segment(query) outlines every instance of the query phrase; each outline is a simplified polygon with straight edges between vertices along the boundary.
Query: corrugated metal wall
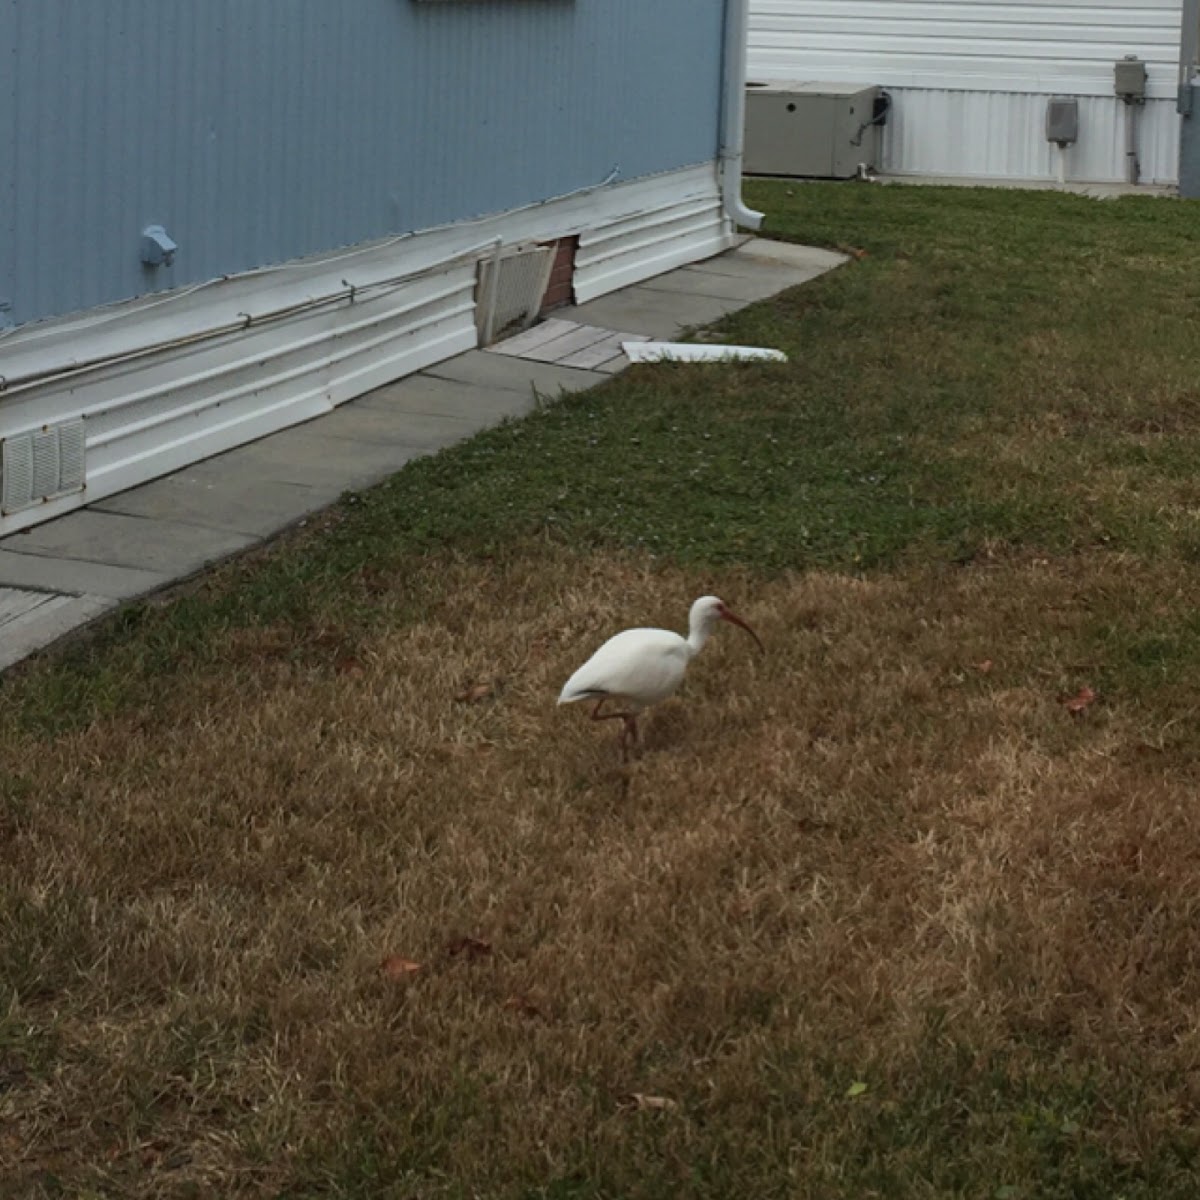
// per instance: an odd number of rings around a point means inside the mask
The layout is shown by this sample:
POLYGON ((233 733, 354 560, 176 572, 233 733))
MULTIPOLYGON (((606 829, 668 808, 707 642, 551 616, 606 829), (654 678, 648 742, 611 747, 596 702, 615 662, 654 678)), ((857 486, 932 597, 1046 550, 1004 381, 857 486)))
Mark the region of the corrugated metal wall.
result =
POLYGON ((1166 183, 1176 176, 1178 123, 1174 110, 1182 0, 1028 0, 1001 4, 984 0, 751 0, 750 77, 873 83, 887 86, 896 101, 895 127, 885 135, 885 169, 900 172, 1051 179, 1056 168, 1044 139, 1045 99, 1053 94, 1092 97, 1081 105, 1081 138, 1071 153, 1071 179, 1118 180, 1124 177, 1120 103, 1113 96, 1113 62, 1132 53, 1147 61, 1149 100, 1141 116, 1143 178, 1166 183))
POLYGON ((712 0, 565 0, 452 4, 390 0, 0 0, 0 299, 9 298, 18 322, 542 200, 616 176, 624 180, 713 159, 717 151, 723 1, 712 0), (180 247, 173 266, 148 272, 139 263, 139 230, 150 222, 163 224, 180 247))
MULTIPOLYGON (((882 169, 900 174, 1048 180, 1058 177, 1057 148, 1046 141, 1044 129, 1047 96, 1038 94, 904 89, 893 93, 894 107, 885 131, 882 169)), ((1064 173, 1070 181, 1117 182, 1124 178, 1124 105, 1113 97, 1083 96, 1079 105, 1079 141, 1067 150, 1064 173)), ((1173 100, 1150 100, 1138 112, 1138 150, 1143 183, 1171 184, 1177 178, 1179 121, 1173 100)))
POLYGON ((1174 97, 1182 0, 1020 0, 1001 4, 984 0, 751 0, 749 55, 752 76, 880 83, 891 86, 1023 92, 1063 92, 1081 95, 1111 95, 1113 60, 1135 53, 1150 63, 1152 95, 1174 97))

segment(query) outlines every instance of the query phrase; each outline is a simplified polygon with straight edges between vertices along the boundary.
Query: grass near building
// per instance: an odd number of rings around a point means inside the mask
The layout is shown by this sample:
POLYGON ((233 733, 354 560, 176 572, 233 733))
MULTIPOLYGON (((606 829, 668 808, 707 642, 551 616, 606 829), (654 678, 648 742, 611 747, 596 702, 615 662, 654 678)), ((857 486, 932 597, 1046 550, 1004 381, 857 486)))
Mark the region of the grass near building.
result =
POLYGON ((725 321, 720 335, 787 350, 787 367, 643 367, 427 461, 181 595, 126 610, 90 637, 4 678, 0 698, 0 1196, 492 1198, 812 1197, 1185 1200, 1200 1194, 1200 615, 1200 355, 1197 209, 1183 202, 986 191, 776 184, 755 187, 773 236, 855 250, 848 267, 725 321), (682 627, 692 598, 714 590, 756 625, 769 653, 724 633, 696 660, 682 696, 649 719, 643 756, 621 771, 612 729, 553 703, 563 679, 610 633, 632 623, 682 627))

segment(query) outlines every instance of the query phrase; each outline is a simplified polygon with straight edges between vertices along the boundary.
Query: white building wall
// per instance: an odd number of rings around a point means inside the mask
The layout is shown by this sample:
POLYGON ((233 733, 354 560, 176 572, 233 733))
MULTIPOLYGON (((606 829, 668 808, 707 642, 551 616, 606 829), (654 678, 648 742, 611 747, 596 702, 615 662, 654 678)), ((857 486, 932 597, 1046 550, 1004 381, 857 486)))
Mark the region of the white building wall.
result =
POLYGON ((477 346, 477 268, 501 247, 580 236, 573 289, 581 302, 719 252, 731 244, 733 229, 723 211, 716 164, 709 162, 488 217, 201 284, 0 333, 0 537, 323 413, 367 391, 477 346), (68 488, 29 491, 15 454, 37 438, 61 431, 80 444, 81 462, 68 488))
POLYGON ((1052 96, 1080 96, 1080 141, 1067 152, 1067 178, 1084 181, 1121 181, 1124 177, 1123 105, 1113 95, 1113 62, 1130 53, 1144 59, 1148 68, 1148 100, 1138 113, 1142 182, 1169 183, 1177 178, 1178 117, 1175 111, 1182 0, 1031 0, 1000 4, 987 0, 750 0, 749 77, 753 80, 811 80, 881 84, 893 95, 893 114, 884 138, 882 170, 903 174, 942 174, 1000 178, 1053 179, 1057 170, 1057 151, 1044 141, 1045 102, 1052 96))

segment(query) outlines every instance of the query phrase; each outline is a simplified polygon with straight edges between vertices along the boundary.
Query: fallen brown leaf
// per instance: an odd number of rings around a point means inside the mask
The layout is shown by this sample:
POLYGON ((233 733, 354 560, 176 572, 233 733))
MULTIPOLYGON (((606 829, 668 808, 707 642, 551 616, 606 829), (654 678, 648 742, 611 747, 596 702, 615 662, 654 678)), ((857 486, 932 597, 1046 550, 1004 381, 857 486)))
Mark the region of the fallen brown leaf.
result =
POLYGON ((463 703, 476 703, 492 694, 493 686, 488 683, 479 683, 461 692, 455 696, 455 701, 463 703))
POLYGON ((994 666, 994 661, 990 659, 986 659, 973 665, 980 674, 987 674, 991 672, 994 666))
POLYGON ((1060 701, 1071 715, 1076 716, 1081 714, 1096 700, 1097 696, 1094 690, 1087 686, 1083 686, 1073 695, 1066 695, 1060 696, 1060 701))
POLYGON ((402 980, 410 977, 422 969, 422 964, 394 954, 384 958, 380 965, 380 973, 386 978, 394 980, 402 980))

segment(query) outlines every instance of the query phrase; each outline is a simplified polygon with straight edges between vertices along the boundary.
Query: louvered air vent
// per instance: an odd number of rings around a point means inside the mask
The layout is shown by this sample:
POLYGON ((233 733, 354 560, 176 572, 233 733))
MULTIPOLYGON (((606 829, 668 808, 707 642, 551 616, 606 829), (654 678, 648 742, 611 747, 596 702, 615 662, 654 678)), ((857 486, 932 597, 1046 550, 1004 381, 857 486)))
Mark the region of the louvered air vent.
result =
POLYGON ((5 437, 0 445, 0 512, 6 514, 22 510, 57 496, 82 489, 85 481, 85 447, 83 418, 78 418, 65 423, 5 437))
POLYGON ((554 246, 519 247, 495 260, 484 260, 480 265, 476 318, 481 344, 488 345, 504 334, 523 329, 533 322, 541 308, 554 258, 554 246))

